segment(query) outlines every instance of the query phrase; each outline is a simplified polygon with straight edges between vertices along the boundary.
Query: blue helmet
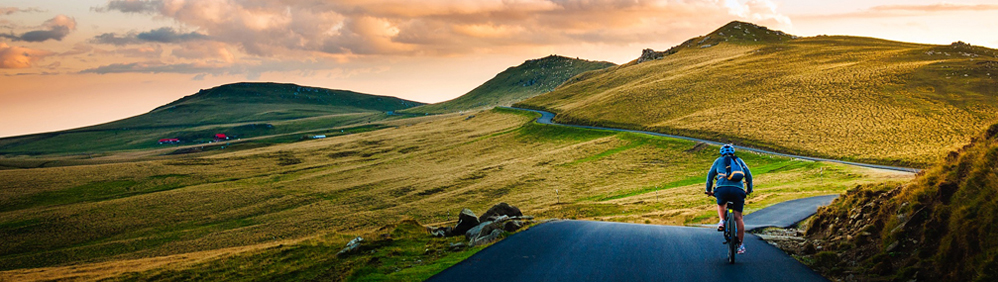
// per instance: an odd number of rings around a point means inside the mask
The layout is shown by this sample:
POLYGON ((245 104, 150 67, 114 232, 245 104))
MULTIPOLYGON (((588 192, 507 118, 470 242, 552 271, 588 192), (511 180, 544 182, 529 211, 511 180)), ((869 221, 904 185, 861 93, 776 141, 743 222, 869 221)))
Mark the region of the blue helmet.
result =
POLYGON ((735 153, 735 149, 733 145, 731 144, 724 144, 720 149, 720 154, 723 155, 732 155, 735 153))

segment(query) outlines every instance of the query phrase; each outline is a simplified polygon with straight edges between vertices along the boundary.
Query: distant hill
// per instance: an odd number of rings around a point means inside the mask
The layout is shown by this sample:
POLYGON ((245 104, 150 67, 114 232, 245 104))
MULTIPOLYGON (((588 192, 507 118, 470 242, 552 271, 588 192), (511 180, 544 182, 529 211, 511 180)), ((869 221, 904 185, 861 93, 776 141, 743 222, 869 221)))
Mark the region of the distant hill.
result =
POLYGON ((553 55, 544 58, 529 60, 518 66, 508 68, 491 79, 467 93, 455 99, 435 104, 426 105, 402 111, 409 113, 443 113, 498 106, 508 106, 514 103, 552 90, 573 76, 589 71, 607 68, 616 65, 609 62, 584 60, 553 55))
POLYGON ((551 92, 520 102, 518 106, 548 110, 558 113, 556 121, 579 124, 604 125, 649 130, 732 142, 793 153, 859 161, 925 167, 949 151, 964 145, 982 128, 993 122, 998 113, 998 51, 959 42, 949 45, 931 45, 897 42, 871 38, 836 36, 798 37, 745 22, 732 22, 707 35, 691 39, 666 51, 645 50, 640 58, 623 65, 580 75, 551 92))
POLYGON ((112 151, 163 147, 156 141, 167 138, 179 138, 182 144, 188 144, 212 141, 214 134, 219 133, 236 138, 251 137, 346 125, 384 118, 387 112, 422 105, 422 103, 391 97, 366 94, 348 91, 279 83, 235 83, 203 90, 153 110, 148 113, 104 124, 63 131, 5 138, 0 139, 0 155, 25 155, 99 153, 112 151))

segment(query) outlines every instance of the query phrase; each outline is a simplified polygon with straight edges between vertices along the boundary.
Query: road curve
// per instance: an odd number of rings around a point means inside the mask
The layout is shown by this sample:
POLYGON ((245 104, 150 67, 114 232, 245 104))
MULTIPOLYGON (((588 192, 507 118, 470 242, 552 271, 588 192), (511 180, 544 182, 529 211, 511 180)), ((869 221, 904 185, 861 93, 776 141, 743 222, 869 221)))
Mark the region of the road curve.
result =
POLYGON ((726 262, 726 251, 721 234, 713 229, 703 228, 569 220, 544 223, 513 235, 485 249, 432 277, 426 281, 499 281, 503 282, 526 281, 695 281, 828 281, 801 263, 753 235, 747 233, 745 243, 748 252, 737 257, 736 264, 731 265, 726 262))
POLYGON ((776 204, 748 214, 744 216, 745 230, 750 231, 757 229, 768 227, 775 227, 786 228, 792 226, 816 213, 818 207, 830 204, 839 195, 826 195, 792 200, 776 204))
MULTIPOLYGON (((539 113, 543 115, 535 121, 542 124, 565 126, 579 128, 611 131, 636 133, 687 140, 715 145, 722 145, 723 143, 719 142, 683 136, 673 135, 647 131, 613 128, 556 123, 552 121, 555 114, 550 112, 530 109, 509 107, 501 107, 503 108, 528 111, 539 113)), ((749 151, 757 153, 793 158, 815 161, 832 162, 856 166, 880 169, 917 173, 921 169, 870 164, 830 159, 804 156, 780 153, 771 151, 754 148, 739 146, 734 146, 740 150, 749 151)))

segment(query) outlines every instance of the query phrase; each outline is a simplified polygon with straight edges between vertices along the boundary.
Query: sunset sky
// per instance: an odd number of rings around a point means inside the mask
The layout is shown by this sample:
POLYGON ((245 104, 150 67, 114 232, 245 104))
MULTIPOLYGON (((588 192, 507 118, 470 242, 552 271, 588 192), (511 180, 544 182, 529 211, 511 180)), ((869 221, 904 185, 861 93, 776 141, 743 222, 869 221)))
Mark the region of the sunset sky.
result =
POLYGON ((732 20, 747 21, 801 36, 827 35, 856 35, 919 43, 946 44, 957 41, 994 48, 998 47, 998 1, 847 0, 837 1, 753 0, 351 0, 336 1, 318 0, 0 0, 0 137, 67 129, 111 121, 140 114, 201 89, 239 81, 276 81, 393 96, 424 102, 439 102, 460 96, 508 67, 551 54, 623 63, 638 57, 643 48, 663 50, 692 37, 705 34, 732 20))

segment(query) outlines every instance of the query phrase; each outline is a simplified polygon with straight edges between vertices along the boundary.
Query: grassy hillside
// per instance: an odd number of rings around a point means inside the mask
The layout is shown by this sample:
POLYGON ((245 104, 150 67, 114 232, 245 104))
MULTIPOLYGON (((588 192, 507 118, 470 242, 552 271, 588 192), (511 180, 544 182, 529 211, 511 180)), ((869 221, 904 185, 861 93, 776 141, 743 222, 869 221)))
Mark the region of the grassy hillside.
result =
POLYGON ((952 153, 910 183, 894 185, 867 185, 851 190, 828 207, 820 210, 807 232, 810 239, 823 246, 825 252, 805 257, 818 269, 831 276, 854 276, 861 281, 998 281, 998 213, 998 172, 994 169, 998 162, 998 125, 993 125, 970 144, 952 153))
MULTIPOLYGON (((234 280, 420 280, 470 254, 445 251, 448 241, 430 240, 396 223, 410 218, 424 224, 453 224, 461 207, 481 211, 498 202, 508 202, 535 216, 665 224, 705 223, 716 217, 712 200, 701 193, 704 169, 715 159, 717 148, 674 139, 534 124, 532 113, 499 109, 470 115, 441 115, 394 121, 395 128, 200 157, 128 163, 0 171, 0 238, 0 280, 93 279, 100 277, 130 280, 234 280), (353 236, 396 232, 400 227, 406 235, 372 245, 369 256, 342 258, 332 256, 353 236)), ((909 175, 744 153, 743 157, 752 167, 758 187, 748 200, 747 212, 784 200, 839 192, 859 184, 908 179, 909 175)))
POLYGON ((523 64, 509 68, 467 93, 455 99, 435 104, 426 105, 405 110, 404 112, 413 113, 441 113, 454 112, 498 106, 508 106, 516 102, 550 91, 570 78, 584 72, 615 66, 615 64, 609 62, 584 60, 552 55, 544 58, 525 61, 523 64))
POLYGON ((387 118, 386 112, 417 106, 422 104, 393 97, 371 95, 341 90, 335 90, 289 84, 265 83, 235 83, 204 90, 153 110, 145 114, 104 124, 64 131, 7 138, 0 139, 0 155, 87 154, 97 154, 110 151, 165 147, 158 144, 156 140, 167 138, 178 138, 185 144, 193 144, 211 141, 215 133, 222 133, 237 138, 242 138, 326 128, 387 118))
POLYGON ((746 23, 733 22, 705 36, 692 39, 665 52, 646 52, 642 58, 621 66, 586 74, 553 91, 516 104, 523 107, 549 110, 559 114, 554 120, 561 122, 642 129, 732 142, 786 152, 866 162, 924 167, 969 141, 970 137, 991 123, 998 114, 998 51, 959 43, 946 46, 915 44, 860 37, 826 36, 799 38, 746 23))

